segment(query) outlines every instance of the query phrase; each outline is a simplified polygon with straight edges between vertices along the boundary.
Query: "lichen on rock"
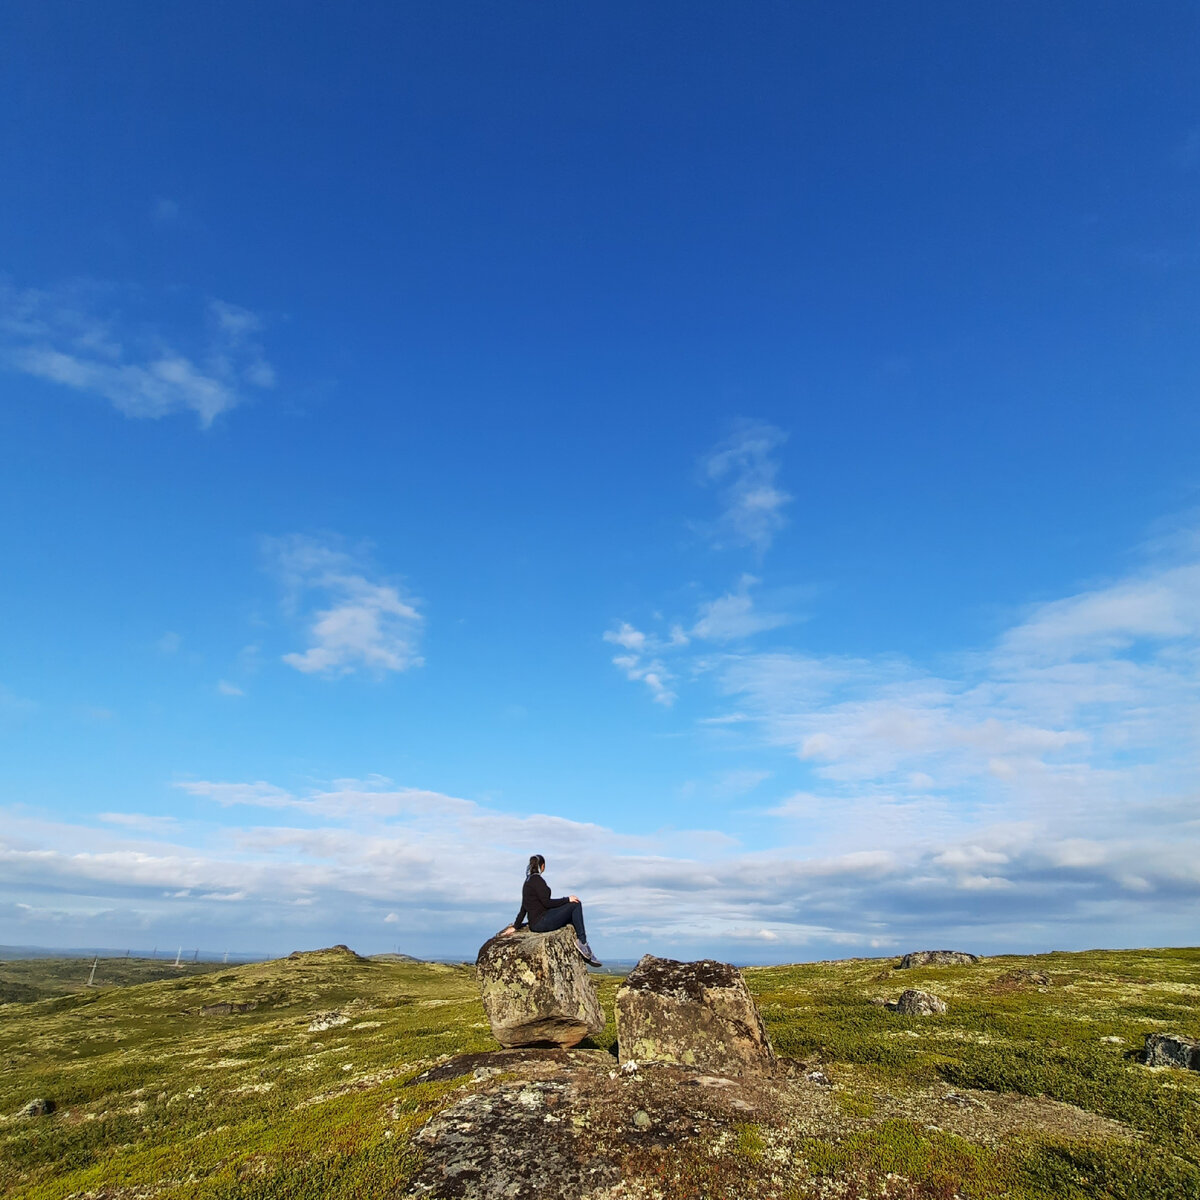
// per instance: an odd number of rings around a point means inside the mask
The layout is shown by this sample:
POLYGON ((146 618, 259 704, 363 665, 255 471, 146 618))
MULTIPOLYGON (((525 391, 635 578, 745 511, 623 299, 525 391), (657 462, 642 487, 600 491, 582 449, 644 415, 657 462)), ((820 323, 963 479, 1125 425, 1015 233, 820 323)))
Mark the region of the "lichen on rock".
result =
POLYGON ((978 956, 967 952, 944 950, 926 950, 904 954, 897 969, 908 969, 925 966, 972 965, 979 961, 978 956))
POLYGON ((718 1074, 763 1073, 775 1063, 764 1025, 740 972, 733 966, 711 960, 684 962, 644 955, 616 996, 619 1053, 621 1062, 674 1063, 718 1074))
POLYGON ((584 961, 577 949, 573 930, 569 927, 548 934, 522 933, 491 938, 479 951, 476 968, 483 1005, 494 1037, 504 1047, 543 1045, 575 1046, 586 1037, 604 1030, 605 1019, 584 961))

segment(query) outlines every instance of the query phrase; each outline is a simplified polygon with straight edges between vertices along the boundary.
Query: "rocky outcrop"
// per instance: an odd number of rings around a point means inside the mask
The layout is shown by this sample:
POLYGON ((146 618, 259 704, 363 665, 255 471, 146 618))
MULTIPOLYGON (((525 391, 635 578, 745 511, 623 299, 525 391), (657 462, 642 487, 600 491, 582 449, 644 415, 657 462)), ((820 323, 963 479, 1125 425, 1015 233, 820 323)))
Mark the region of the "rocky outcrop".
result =
POLYGON ((252 1000, 243 1002, 220 1002, 202 1006, 199 1011, 201 1016, 221 1016, 246 1013, 254 1011, 259 1007, 259 1000, 252 1000))
POLYGON ((53 1100, 45 1098, 38 1098, 28 1102, 18 1113, 19 1117, 34 1118, 52 1114, 56 1109, 56 1105, 53 1100))
POLYGON ((1200 1071, 1200 1040, 1169 1034, 1158 1033, 1146 1035, 1144 1058, 1145 1064, 1153 1066, 1167 1066, 1200 1071))
POLYGON ((718 1074, 737 1076, 769 1070, 775 1059, 761 1018, 740 972, 731 965, 713 961, 681 962, 644 955, 616 995, 619 1054, 622 1064, 651 1062, 680 1064, 718 1074))
POLYGON ((908 953, 903 956, 899 964, 899 969, 907 969, 925 966, 970 965, 978 962, 978 956, 964 952, 941 950, 927 950, 908 953))
POLYGON ((944 1014, 947 1010, 946 1002, 934 994, 917 989, 906 989, 896 1002, 888 1007, 901 1014, 923 1016, 944 1014))
POLYGON ((589 1035, 601 1032, 606 1022, 583 958, 578 953, 573 928, 569 927, 545 935, 529 932, 491 938, 479 951, 476 968, 483 1004, 494 1037, 504 1047, 551 1045, 572 1048, 589 1035))

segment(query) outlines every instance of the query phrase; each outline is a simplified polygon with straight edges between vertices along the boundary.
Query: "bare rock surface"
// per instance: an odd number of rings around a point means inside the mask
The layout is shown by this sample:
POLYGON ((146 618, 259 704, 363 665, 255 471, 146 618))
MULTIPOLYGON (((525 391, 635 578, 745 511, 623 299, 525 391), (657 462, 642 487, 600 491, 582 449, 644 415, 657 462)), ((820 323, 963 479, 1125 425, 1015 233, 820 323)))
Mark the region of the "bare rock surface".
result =
POLYGON ((697 1180, 710 1179, 720 1195, 761 1194, 768 1175, 768 1194, 810 1196, 811 1175, 805 1156, 808 1138, 842 1138, 892 1119, 918 1121, 985 1145, 1034 1127, 1067 1138, 1130 1137, 1130 1131, 1115 1122, 1049 1099, 932 1086, 890 1095, 872 1085, 876 1111, 869 1117, 848 1113, 842 1097, 863 1085, 837 1068, 781 1059, 768 1074, 709 1075, 670 1063, 619 1067, 605 1051, 534 1049, 459 1056, 435 1067, 410 1082, 463 1080, 459 1088, 415 1136, 423 1158, 406 1194, 448 1200, 642 1200, 685 1185, 696 1195, 697 1180), (737 1150, 749 1122, 761 1141, 761 1155, 749 1156, 737 1150))
POLYGON ((740 972, 733 966, 711 960, 681 962, 644 955, 616 995, 618 1040, 621 1063, 674 1063, 722 1074, 769 1071, 775 1060, 764 1025, 740 972))
POLYGON ((476 967, 483 1005, 494 1037, 504 1048, 550 1044, 569 1048, 604 1029, 605 1018, 584 961, 578 953, 573 928, 569 927, 548 934, 522 933, 490 939, 479 951, 476 967))
POLYGON ((897 969, 908 969, 925 966, 970 965, 978 962, 978 956, 965 952, 945 950, 926 950, 904 954, 897 969))
POLYGON ((38 1098, 30 1101, 18 1112, 19 1117, 34 1118, 52 1114, 56 1109, 55 1101, 45 1098, 38 1098))
POLYGON ((1171 1034, 1159 1033, 1146 1035, 1144 1060, 1148 1066, 1171 1066, 1200 1072, 1200 1040, 1171 1034))
POLYGON ((908 1015, 917 1015, 922 1016, 944 1014, 947 1010, 946 1002, 934 994, 918 989, 907 989, 900 996, 896 1002, 888 1007, 897 1012, 908 1015))

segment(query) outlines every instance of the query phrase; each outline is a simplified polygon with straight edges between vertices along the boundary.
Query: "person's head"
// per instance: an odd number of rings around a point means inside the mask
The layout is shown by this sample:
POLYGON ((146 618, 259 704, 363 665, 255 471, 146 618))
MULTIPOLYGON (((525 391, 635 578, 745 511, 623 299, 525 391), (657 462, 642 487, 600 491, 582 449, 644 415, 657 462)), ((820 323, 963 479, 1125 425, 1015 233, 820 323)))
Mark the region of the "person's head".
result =
POLYGON ((534 874, 543 872, 545 867, 545 861, 544 857, 538 854, 530 855, 529 862, 527 868, 527 878, 534 874))

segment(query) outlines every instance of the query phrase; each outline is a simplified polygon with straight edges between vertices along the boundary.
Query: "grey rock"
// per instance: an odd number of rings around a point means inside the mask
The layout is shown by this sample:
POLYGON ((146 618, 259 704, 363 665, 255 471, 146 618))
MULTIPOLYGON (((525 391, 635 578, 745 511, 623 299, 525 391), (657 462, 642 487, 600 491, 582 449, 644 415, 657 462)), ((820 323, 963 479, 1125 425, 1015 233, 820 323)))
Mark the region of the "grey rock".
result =
POLYGON ((1169 1034, 1159 1033, 1146 1035, 1144 1058, 1145 1064, 1153 1066, 1169 1066, 1196 1071, 1200 1071, 1200 1040, 1169 1034))
POLYGON ((709 960, 686 963, 644 955, 616 995, 618 1041, 620 1061, 672 1063, 734 1077, 768 1071, 776 1061, 764 1025, 740 972, 734 966, 709 960))
POLYGON ((17 1114, 22 1117, 33 1118, 49 1115, 55 1111, 56 1105, 53 1100, 45 1098, 39 1098, 29 1101, 17 1114))
POLYGON ((906 989, 895 1003, 893 1011, 908 1015, 929 1015, 942 1014, 947 1011, 946 1002, 934 994, 917 989, 906 989))
POLYGON ((908 969, 924 966, 962 965, 970 965, 978 962, 978 956, 964 952, 944 950, 927 950, 904 954, 897 969, 908 969))
POLYGON ((639 1109, 634 1114, 632 1119, 634 1126, 640 1129, 646 1129, 650 1127, 652 1121, 649 1115, 645 1110, 639 1109))
POLYGON ((494 1037, 504 1048, 551 1044, 563 1047, 575 1046, 587 1036, 601 1032, 606 1022, 584 960, 577 951, 573 928, 569 927, 548 934, 524 933, 491 938, 479 951, 476 967, 483 1005, 494 1037))
POLYGON ((244 1002, 221 1002, 202 1006, 199 1011, 201 1016, 219 1016, 246 1013, 256 1010, 259 1005, 258 999, 244 1002))

